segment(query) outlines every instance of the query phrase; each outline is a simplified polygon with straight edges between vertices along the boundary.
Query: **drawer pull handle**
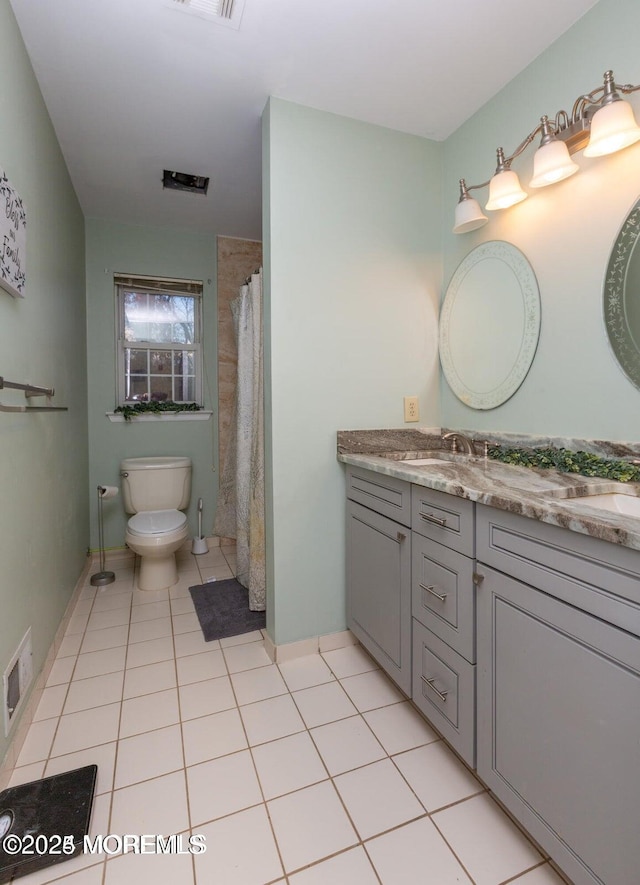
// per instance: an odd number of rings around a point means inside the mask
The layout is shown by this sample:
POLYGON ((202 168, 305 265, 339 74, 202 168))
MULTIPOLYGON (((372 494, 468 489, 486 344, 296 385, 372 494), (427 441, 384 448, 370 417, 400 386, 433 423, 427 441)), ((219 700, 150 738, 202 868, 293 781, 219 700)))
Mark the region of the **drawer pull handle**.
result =
POLYGON ((422 681, 438 696, 441 701, 446 702, 447 698, 448 691, 442 692, 436 688, 434 684, 435 680, 434 678, 428 680, 425 676, 421 676, 422 681))
POLYGON ((406 534, 403 533, 398 531, 397 534, 397 541, 399 542, 403 542, 406 538, 406 534))
POLYGON ((440 594, 435 590, 433 586, 428 586, 421 583, 419 585, 421 589, 428 592, 442 602, 444 602, 447 596, 446 592, 445 594, 440 594))
POLYGON ((431 523, 433 523, 442 527, 445 527, 447 522, 446 518, 439 518, 431 514, 420 513, 420 518, 431 523))

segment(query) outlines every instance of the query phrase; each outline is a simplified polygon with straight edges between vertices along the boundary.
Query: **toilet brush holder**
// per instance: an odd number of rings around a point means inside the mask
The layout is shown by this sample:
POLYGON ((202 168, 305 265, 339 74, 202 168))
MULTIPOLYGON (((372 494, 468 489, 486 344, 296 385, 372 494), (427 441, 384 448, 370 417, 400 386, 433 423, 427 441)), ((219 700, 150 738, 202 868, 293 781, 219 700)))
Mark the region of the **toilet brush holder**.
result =
POLYGON ((208 544, 206 539, 202 534, 202 522, 203 500, 201 497, 198 501, 198 537, 194 538, 192 544, 192 553, 196 555, 200 554, 204 554, 208 552, 208 544))

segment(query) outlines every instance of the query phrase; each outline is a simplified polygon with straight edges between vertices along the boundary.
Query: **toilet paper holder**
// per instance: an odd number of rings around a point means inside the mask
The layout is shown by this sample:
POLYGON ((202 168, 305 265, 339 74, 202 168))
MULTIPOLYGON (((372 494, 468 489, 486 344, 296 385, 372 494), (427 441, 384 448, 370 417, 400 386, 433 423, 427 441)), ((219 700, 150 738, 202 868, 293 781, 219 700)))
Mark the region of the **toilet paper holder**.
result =
POLYGON ((115 572, 105 570, 104 530, 103 529, 103 500, 108 500, 116 497, 118 493, 118 488, 114 486, 106 486, 98 484, 97 488, 98 508, 98 525, 99 539, 100 561, 100 570, 91 576, 90 580, 90 584, 94 586, 103 586, 111 583, 115 581, 115 572))

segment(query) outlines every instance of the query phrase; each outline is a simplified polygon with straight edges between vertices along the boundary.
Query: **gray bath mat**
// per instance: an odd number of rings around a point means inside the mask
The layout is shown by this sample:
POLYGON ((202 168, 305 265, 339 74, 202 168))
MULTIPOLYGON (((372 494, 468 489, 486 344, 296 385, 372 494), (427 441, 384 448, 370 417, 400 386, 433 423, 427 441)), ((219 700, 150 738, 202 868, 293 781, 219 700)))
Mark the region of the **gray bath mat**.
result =
POLYGON ((248 592, 235 578, 191 587, 190 592, 203 633, 205 641, 210 641, 235 636, 264 628, 266 623, 265 611, 254 612, 249 609, 248 592))

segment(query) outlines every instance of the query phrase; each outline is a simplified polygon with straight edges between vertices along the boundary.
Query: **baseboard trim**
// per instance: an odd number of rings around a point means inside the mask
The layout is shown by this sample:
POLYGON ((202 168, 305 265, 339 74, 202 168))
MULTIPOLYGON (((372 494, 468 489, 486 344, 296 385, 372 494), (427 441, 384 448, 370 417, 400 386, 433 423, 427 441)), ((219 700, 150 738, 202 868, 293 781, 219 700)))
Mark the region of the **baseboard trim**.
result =
POLYGON ((348 630, 309 638, 295 642, 275 645, 269 636, 265 634, 264 647, 269 657, 275 663, 283 663, 303 656, 325 652, 352 645, 358 644, 358 639, 348 630))

